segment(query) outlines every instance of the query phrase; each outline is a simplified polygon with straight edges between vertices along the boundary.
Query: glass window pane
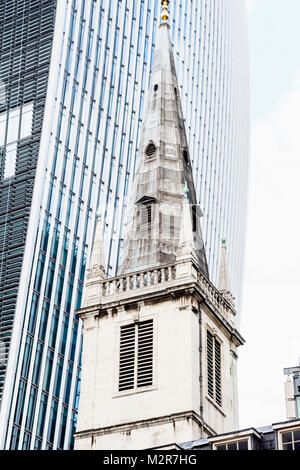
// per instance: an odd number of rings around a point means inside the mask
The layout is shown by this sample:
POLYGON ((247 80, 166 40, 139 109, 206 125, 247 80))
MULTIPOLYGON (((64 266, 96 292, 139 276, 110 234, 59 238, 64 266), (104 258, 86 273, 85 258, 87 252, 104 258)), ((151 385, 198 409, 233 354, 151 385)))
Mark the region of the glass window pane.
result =
POLYGON ((33 108, 33 103, 29 103, 29 104, 23 106, 22 112, 21 123, 20 139, 22 139, 31 135, 32 131, 33 108))
POLYGON ((66 427, 67 423, 67 418, 68 410, 64 405, 62 408, 61 419, 59 435, 58 442, 58 447, 61 449, 63 449, 65 436, 66 427))
POLYGON ((24 351, 22 367, 21 374, 21 376, 27 379, 28 375, 29 368, 31 359, 32 349, 33 339, 31 336, 27 335, 24 351))
POLYGON ((5 141, 6 122, 6 118, 7 116, 6 112, 0 114, 0 146, 4 145, 5 141))
POLYGON ((37 313, 39 298, 39 296, 34 293, 33 293, 31 306, 30 311, 30 315, 28 325, 28 332, 32 334, 34 334, 36 322, 37 313))
POLYGON ((81 384, 81 370, 78 369, 77 371, 76 380, 75 392, 74 397, 73 408, 76 410, 78 410, 79 405, 79 401, 81 384))
POLYGON ((239 450, 248 450, 248 440, 243 440, 245 441, 239 441, 239 450))
POLYGON ((218 445, 217 447, 216 445, 216 450, 226 450, 226 445, 218 445))
POLYGON ((0 103, 4 105, 5 105, 7 101, 7 94, 6 85, 4 81, 0 81, 0 103))
POLYGON ((14 450, 18 449, 20 434, 20 428, 18 428, 15 426, 13 426, 12 433, 11 441, 10 446, 10 450, 14 450))
POLYGON ((59 350, 60 354, 64 354, 65 353, 67 337, 68 332, 69 318, 66 314, 64 317, 62 328, 60 343, 59 350))
POLYGON ((47 327, 49 312, 50 304, 46 301, 44 301, 43 304, 42 310, 40 323, 39 332, 38 336, 39 340, 44 341, 47 327))
POLYGON ((68 366, 66 377, 65 388, 64 392, 64 396, 63 400, 65 404, 69 404, 71 387, 72 382, 73 366, 73 365, 69 363, 68 366))
POLYGON ((32 431, 33 422, 34 414, 36 406, 37 390, 33 385, 31 388, 28 406, 26 421, 26 428, 27 430, 32 431))
POLYGON ((53 390, 53 395, 58 398, 59 398, 60 389, 61 385, 63 369, 63 359, 62 357, 58 357, 57 366, 55 376, 55 378, 53 390))
POLYGON ((34 285, 34 289, 39 292, 40 290, 44 268, 45 262, 45 255, 41 253, 40 253, 36 272, 36 276, 34 285))
POLYGON ((8 144, 14 142, 18 140, 19 127, 20 113, 20 108, 12 109, 9 113, 8 125, 7 136, 7 142, 8 144))
POLYGON ((42 441, 41 440, 37 438, 35 441, 34 451, 35 450, 40 450, 42 445, 42 441))
POLYGON ((27 433, 24 433, 23 443, 22 448, 22 450, 29 450, 30 448, 31 439, 31 435, 27 433))
POLYGON ((60 268, 59 267, 59 272, 58 274, 56 291, 55 296, 55 301, 54 301, 57 306, 60 306, 61 304, 62 295, 64 283, 64 277, 65 273, 64 269, 60 268))
MULTIPOLYGON (((44 426, 45 422, 46 409, 47 405, 48 397, 45 393, 42 393, 40 405, 39 413, 38 417, 37 430, 36 432, 38 436, 42 437, 43 435, 44 426)), ((36 447, 39 448, 41 447, 36 447)))
POLYGON ((292 440, 292 432, 285 432, 287 433, 283 433, 282 436, 282 441, 283 443, 292 442, 293 438, 292 440))
POLYGON ((73 277, 69 275, 69 279, 68 281, 66 297, 65 304, 65 313, 66 311, 69 315, 71 311, 72 296, 73 294, 74 279, 73 277))
POLYGON ((36 401, 37 389, 33 386, 32 385, 30 392, 29 400, 28 405, 26 421, 26 428, 28 431, 32 431, 33 421, 34 414, 36 405, 36 401))
POLYGON ((55 263, 51 260, 50 259, 49 264, 48 271, 46 281, 44 296, 48 299, 50 300, 52 291, 53 283, 55 268, 55 263))
POLYGON ((59 316, 59 310, 54 307, 50 331, 49 344, 50 347, 55 348, 56 339, 57 335, 58 326, 59 316))
POLYGON ((77 310, 81 308, 82 295, 83 291, 83 285, 79 283, 78 282, 77 295, 77 296, 75 304, 75 310, 77 310))
POLYGON ((40 375, 42 359, 43 347, 43 345, 39 343, 37 343, 37 345, 35 361, 33 373, 32 381, 34 384, 38 384, 39 379, 40 375))
POLYGON ((237 450, 237 443, 230 443, 228 445, 228 449, 226 450, 237 450))
POLYGON ((283 446, 283 450, 293 450, 293 444, 284 444, 283 446))
POLYGON ((299 452, 300 448, 300 441, 298 441, 294 443, 294 450, 298 450, 299 452))
POLYGON ((294 441, 300 441, 300 429, 295 431, 294 432, 294 441))
POLYGON ((5 162, 4 174, 4 178, 8 178, 13 176, 15 173, 16 160, 17 150, 17 143, 12 143, 14 144, 7 145, 6 149, 5 162))
POLYGON ((44 220, 42 233, 40 245, 40 249, 46 252, 47 250, 49 236, 50 226, 50 217, 48 216, 46 216, 44 220))
POLYGON ((70 264, 70 272, 73 274, 75 274, 76 266, 77 262, 78 250, 78 240, 76 239, 74 239, 72 251, 72 254, 70 264))
POLYGON ((22 380, 20 380, 20 383, 18 393, 17 401, 15 410, 14 421, 16 424, 20 425, 22 421, 25 397, 26 389, 26 383, 22 380))
POLYGON ((78 330, 78 323, 74 322, 73 325, 72 334, 72 338, 70 348, 70 355, 69 357, 70 361, 74 362, 76 346, 78 330))
POLYGON ((77 419, 77 415, 76 413, 72 413, 72 416, 70 430, 68 446, 68 449, 73 450, 74 448, 74 434, 76 431, 77 419))
POLYGON ((60 226, 57 221, 55 224, 55 227, 53 233, 51 248, 50 256, 54 259, 56 260, 58 247, 59 240, 60 234, 60 226))
POLYGON ((43 385, 43 390, 47 392, 49 392, 49 388, 51 379, 53 365, 53 361, 54 353, 49 349, 48 348, 45 370, 43 385))
POLYGON ((82 250, 81 263, 80 267, 79 276, 80 281, 84 282, 84 278, 86 266, 87 256, 87 247, 84 246, 82 250))
POLYGON ((55 431, 56 419, 57 415, 58 403, 55 399, 52 400, 51 409, 49 423, 49 425, 47 439, 49 442, 53 442, 55 431))

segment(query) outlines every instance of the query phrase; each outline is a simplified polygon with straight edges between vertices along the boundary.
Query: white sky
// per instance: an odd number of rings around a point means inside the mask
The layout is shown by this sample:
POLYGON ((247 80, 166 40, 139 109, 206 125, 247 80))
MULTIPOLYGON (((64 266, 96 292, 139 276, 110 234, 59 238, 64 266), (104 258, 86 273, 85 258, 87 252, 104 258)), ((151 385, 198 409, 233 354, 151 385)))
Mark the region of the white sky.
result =
POLYGON ((286 419, 285 409, 283 368, 297 366, 300 355, 300 309, 298 298, 300 291, 300 112, 300 29, 298 24, 300 16, 300 0, 248 0, 251 71, 252 104, 251 119, 251 153, 247 247, 241 331, 247 342, 239 351, 239 382, 240 428, 266 425, 286 419))

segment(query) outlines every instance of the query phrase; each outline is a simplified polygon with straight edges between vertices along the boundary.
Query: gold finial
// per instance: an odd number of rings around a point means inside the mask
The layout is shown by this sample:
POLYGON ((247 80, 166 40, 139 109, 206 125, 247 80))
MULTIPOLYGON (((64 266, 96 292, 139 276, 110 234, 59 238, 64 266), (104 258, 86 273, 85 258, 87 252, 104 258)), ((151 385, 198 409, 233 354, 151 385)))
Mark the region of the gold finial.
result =
POLYGON ((162 5, 162 9, 163 11, 161 15, 162 21, 165 22, 168 20, 169 16, 168 8, 169 2, 169 0, 162 0, 161 5, 162 5))

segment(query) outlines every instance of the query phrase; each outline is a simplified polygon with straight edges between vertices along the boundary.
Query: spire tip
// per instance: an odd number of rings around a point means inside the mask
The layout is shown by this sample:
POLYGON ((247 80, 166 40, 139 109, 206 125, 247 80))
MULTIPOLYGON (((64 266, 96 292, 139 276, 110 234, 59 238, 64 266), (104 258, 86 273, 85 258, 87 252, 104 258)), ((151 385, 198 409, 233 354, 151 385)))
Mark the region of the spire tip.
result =
POLYGON ((162 8, 163 12, 162 10, 161 18, 163 22, 167 22, 169 18, 169 14, 168 10, 169 0, 162 0, 161 2, 162 8))

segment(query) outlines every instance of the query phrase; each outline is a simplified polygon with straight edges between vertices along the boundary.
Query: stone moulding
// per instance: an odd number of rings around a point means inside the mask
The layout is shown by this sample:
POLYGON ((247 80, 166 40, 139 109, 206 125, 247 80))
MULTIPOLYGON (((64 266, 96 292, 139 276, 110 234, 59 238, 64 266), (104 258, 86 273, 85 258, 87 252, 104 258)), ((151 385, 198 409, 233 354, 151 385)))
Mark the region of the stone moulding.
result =
POLYGON ((103 280, 99 278, 87 281, 86 288, 86 301, 83 307, 76 313, 83 319, 88 317, 92 314, 95 318, 107 315, 109 311, 117 310, 122 306, 128 309, 142 301, 155 302, 171 296, 176 298, 186 295, 195 295, 201 304, 203 301, 210 311, 223 325, 232 336, 236 338, 237 343, 240 345, 244 344, 244 340, 235 328, 235 320, 236 312, 234 308, 212 283, 205 278, 199 271, 193 260, 187 259, 168 265, 163 266, 156 269, 148 269, 103 280), (93 290, 92 305, 89 301, 89 289, 93 290))

